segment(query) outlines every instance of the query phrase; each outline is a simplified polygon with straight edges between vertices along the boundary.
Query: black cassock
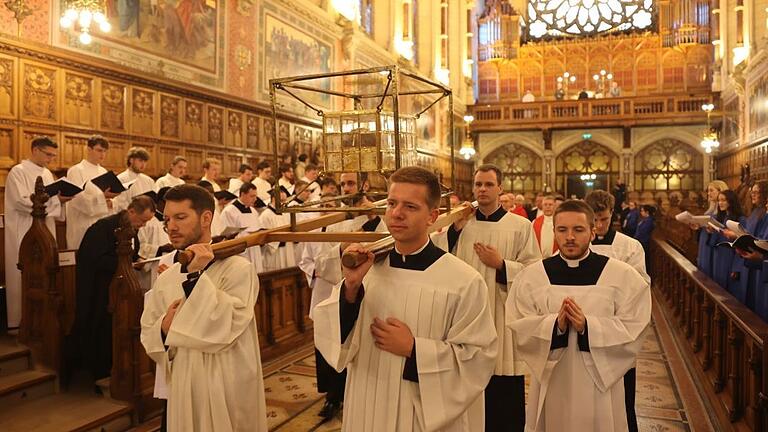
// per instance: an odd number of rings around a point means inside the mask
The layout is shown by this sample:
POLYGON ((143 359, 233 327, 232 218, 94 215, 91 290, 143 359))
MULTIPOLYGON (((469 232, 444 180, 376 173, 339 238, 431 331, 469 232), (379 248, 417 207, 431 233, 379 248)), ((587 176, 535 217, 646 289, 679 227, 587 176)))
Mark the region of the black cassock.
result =
MULTIPOLYGON (((78 365, 90 371, 95 380, 110 376, 112 361, 112 315, 109 311, 109 287, 117 268, 117 240, 114 232, 120 226, 120 218, 125 215, 125 210, 116 214, 100 219, 86 231, 76 256, 76 301, 75 320, 68 345, 71 351, 69 367, 74 367, 78 365)), ((138 250, 138 238, 134 236, 134 251, 138 250)), ((138 259, 137 252, 134 253, 134 261, 138 259)))

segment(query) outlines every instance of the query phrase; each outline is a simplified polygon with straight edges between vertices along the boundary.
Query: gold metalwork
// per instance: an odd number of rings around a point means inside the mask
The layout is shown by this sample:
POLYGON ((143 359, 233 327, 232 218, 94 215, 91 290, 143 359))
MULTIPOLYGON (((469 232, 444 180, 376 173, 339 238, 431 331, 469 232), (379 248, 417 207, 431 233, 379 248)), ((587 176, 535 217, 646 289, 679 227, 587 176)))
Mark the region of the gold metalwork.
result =
POLYGON ((33 14, 34 10, 30 6, 26 0, 6 0, 4 3, 5 7, 12 12, 13 12, 15 21, 17 22, 17 36, 21 38, 21 29, 22 23, 25 19, 33 14))

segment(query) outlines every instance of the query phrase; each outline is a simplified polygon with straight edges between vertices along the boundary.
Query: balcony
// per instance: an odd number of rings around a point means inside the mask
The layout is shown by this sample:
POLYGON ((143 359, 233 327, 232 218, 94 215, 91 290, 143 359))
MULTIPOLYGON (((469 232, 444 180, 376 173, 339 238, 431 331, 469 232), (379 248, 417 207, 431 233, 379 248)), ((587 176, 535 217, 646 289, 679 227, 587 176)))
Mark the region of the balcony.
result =
POLYGON ((475 119, 472 125, 472 131, 477 132, 578 128, 627 127, 650 125, 670 125, 706 123, 706 114, 701 108, 702 104, 713 103, 714 98, 711 94, 700 95, 645 96, 599 99, 548 101, 524 103, 520 102, 498 103, 487 105, 476 105, 471 109, 475 119))

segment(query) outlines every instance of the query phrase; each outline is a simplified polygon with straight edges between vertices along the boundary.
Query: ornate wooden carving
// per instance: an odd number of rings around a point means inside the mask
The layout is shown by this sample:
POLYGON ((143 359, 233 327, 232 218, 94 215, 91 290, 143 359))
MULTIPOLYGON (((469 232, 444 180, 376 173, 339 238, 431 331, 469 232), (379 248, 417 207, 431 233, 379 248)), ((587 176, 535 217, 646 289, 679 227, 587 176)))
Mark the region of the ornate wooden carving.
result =
POLYGON ((163 94, 160 97, 160 132, 162 136, 172 138, 180 138, 179 110, 180 100, 179 98, 163 94))
POLYGON ((231 110, 227 110, 227 131, 225 143, 229 146, 241 148, 245 146, 244 139, 244 134, 243 130, 244 126, 243 121, 243 113, 231 110))
POLYGON ((251 115, 247 115, 246 132, 246 147, 250 149, 259 149, 259 117, 251 115))
POLYGON ((19 341, 30 347, 33 351, 35 361, 55 371, 59 371, 61 364, 61 351, 64 331, 61 323, 62 301, 61 291, 57 283, 57 274, 59 270, 58 250, 55 239, 45 224, 46 212, 45 204, 49 198, 45 192, 42 177, 37 177, 35 184, 35 191, 31 198, 33 205, 32 216, 34 221, 22 240, 19 253, 19 268, 22 274, 22 318, 19 330, 19 341))
POLYGON ((94 112, 93 99, 94 101, 93 78, 87 76, 66 72, 64 82, 64 106, 63 115, 65 123, 76 126, 93 127, 94 112))
POLYGON ((183 138, 188 141, 201 142, 203 139, 203 104, 199 102, 186 100, 185 103, 183 126, 183 138))
POLYGON ((221 107, 207 106, 207 113, 208 141, 209 143, 218 145, 223 144, 224 116, 224 111, 221 107))
POLYGON ((0 57, 0 117, 12 117, 16 115, 15 81, 16 62, 12 58, 0 57))
POLYGON ((132 92, 131 105, 131 129, 134 134, 145 135, 154 135, 155 100, 155 96, 153 92, 141 89, 134 88, 132 92))
POLYGON ((125 131, 126 90, 126 86, 119 84, 106 81, 101 81, 101 127, 112 130, 125 131))
POLYGON ((47 122, 54 122, 58 119, 57 114, 58 114, 56 93, 57 89, 56 70, 35 64, 23 63, 23 104, 22 117, 47 122))

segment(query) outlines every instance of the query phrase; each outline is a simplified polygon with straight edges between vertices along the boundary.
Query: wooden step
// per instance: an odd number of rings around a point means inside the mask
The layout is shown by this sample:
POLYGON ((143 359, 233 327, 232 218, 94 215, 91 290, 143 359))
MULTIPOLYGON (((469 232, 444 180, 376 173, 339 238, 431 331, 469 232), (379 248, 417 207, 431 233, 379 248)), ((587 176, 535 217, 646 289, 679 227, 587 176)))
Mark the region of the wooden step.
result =
POLYGON ((6 407, 53 394, 56 389, 56 375, 47 371, 30 369, 7 376, 0 377, 0 406, 6 407))
POLYGON ((126 431, 132 426, 131 409, 128 405, 124 404, 92 394, 80 392, 58 394, 37 399, 17 406, 11 410, 0 410, 0 431, 9 432, 25 432, 29 431, 42 432, 119 432, 126 431))
POLYGON ((156 432, 160 430, 161 423, 162 417, 155 417, 145 422, 134 428, 129 430, 128 432, 156 432))
POLYGON ((0 339, 0 377, 9 375, 29 369, 31 368, 30 351, 26 346, 17 344, 15 340, 5 337, 0 339))

